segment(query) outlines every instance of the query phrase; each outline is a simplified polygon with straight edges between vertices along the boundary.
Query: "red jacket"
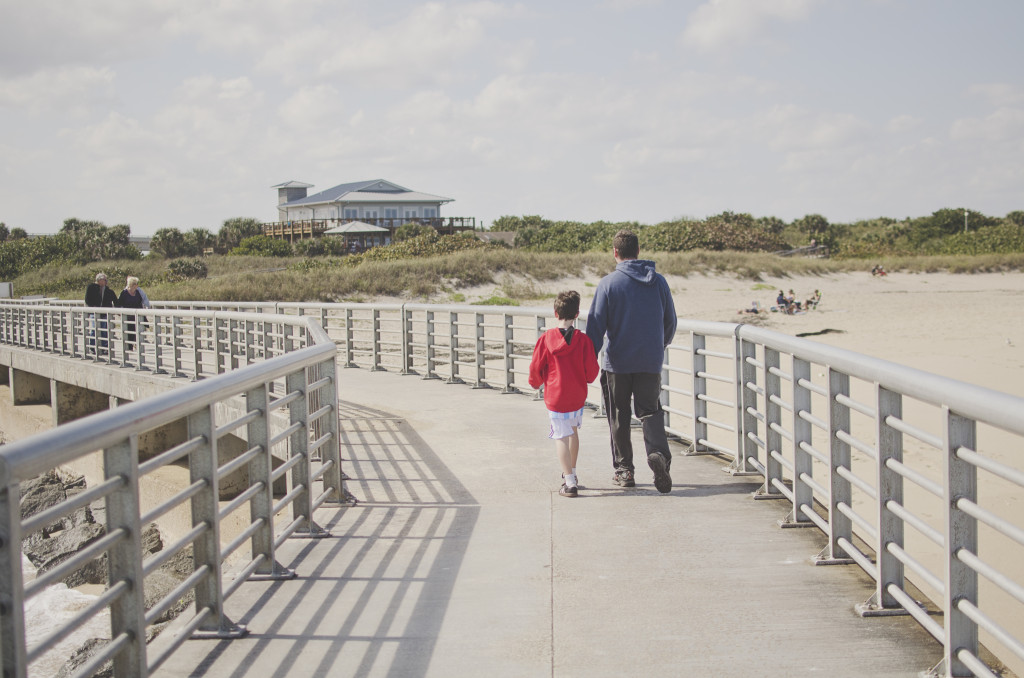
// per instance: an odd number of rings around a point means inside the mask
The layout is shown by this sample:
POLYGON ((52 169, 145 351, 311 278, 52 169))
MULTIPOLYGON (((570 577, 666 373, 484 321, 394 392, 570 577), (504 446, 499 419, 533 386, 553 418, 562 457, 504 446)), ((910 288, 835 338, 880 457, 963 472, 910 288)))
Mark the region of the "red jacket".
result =
POLYGON ((529 371, 529 383, 534 389, 544 385, 544 401, 549 410, 555 412, 573 412, 583 407, 586 401, 587 385, 597 377, 599 368, 593 344, 585 332, 574 330, 571 339, 571 343, 567 344, 559 328, 552 328, 544 333, 536 343, 529 371))

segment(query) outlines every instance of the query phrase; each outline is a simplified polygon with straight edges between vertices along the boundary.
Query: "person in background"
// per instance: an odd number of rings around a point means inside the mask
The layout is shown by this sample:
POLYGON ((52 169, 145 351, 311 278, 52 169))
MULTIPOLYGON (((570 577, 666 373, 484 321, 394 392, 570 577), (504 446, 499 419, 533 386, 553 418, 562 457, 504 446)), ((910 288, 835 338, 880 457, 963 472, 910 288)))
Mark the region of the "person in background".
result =
MULTIPOLYGON (((126 287, 121 293, 118 299, 117 306, 130 309, 140 309, 144 308, 143 301, 144 298, 138 286, 138 278, 134 276, 128 276, 126 280, 126 287)), ((127 346, 127 350, 132 350, 136 339, 136 325, 135 316, 125 316, 125 326, 127 346)))
POLYGON ((107 286, 107 277, 105 273, 101 272, 95 276, 95 282, 91 283, 87 286, 85 297, 85 304, 90 307, 103 307, 107 308, 114 307, 117 302, 117 294, 107 286))
MULTIPOLYGON (((117 302, 117 294, 107 286, 107 277, 105 273, 101 272, 96 274, 94 281, 87 286, 85 297, 85 306, 97 308, 110 308, 115 306, 117 302)), ((90 319, 91 328, 89 342, 91 346, 95 345, 97 329, 100 336, 100 347, 105 348, 107 345, 106 340, 107 320, 105 316, 98 318, 93 314, 90 319)))
POLYGON ((544 401, 549 411, 550 429, 548 437, 554 440, 562 472, 563 482, 558 494, 567 497, 578 497, 578 483, 576 468, 579 450, 578 429, 581 425, 588 385, 598 376, 599 368, 593 344, 587 334, 575 330, 574 323, 579 314, 580 296, 576 291, 559 292, 554 305, 554 312, 559 325, 546 331, 536 342, 530 366, 528 381, 532 388, 544 387, 544 401))
POLYGON ((614 236, 612 252, 617 268, 599 281, 587 319, 586 331, 598 353, 605 346, 601 377, 602 394, 609 424, 614 471, 613 482, 622 487, 633 487, 635 483, 631 429, 631 406, 641 423, 648 464, 653 471, 655 488, 662 494, 670 493, 672 486, 670 473, 671 457, 664 422, 664 414, 661 404, 661 377, 666 347, 672 342, 677 326, 677 317, 670 289, 664 277, 656 272, 654 261, 638 259, 639 245, 637 236, 629 230, 621 230, 614 236))

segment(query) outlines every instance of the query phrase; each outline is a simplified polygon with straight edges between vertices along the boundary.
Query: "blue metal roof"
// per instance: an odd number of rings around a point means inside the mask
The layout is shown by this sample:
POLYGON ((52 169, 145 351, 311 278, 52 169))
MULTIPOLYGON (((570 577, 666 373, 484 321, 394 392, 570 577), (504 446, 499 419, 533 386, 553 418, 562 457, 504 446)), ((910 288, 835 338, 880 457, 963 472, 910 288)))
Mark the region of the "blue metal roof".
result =
POLYGON ((277 206, 280 207, 287 207, 334 202, 343 196, 349 193, 361 191, 381 183, 399 189, 396 193, 409 192, 409 190, 383 179, 347 183, 336 186, 306 197, 277 206))

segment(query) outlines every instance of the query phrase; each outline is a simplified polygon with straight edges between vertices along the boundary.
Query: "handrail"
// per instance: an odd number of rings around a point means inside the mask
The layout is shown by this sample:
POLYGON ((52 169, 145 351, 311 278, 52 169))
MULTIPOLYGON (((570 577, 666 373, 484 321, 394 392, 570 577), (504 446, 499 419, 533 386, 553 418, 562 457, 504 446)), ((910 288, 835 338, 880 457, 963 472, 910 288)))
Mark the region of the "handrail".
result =
MULTIPOLYGON (((976 675, 982 643, 998 660, 1012 661, 1024 643, 1024 616, 1013 612, 1024 581, 1015 560, 999 556, 1023 547, 1021 518, 1003 510, 1008 491, 1019 494, 1024 473, 1017 451, 1024 440, 1024 399, 865 355, 747 325, 680 319, 676 340, 666 350, 662 380, 666 429, 693 454, 712 452, 726 458, 729 472, 764 478, 756 497, 786 501, 792 508, 783 527, 817 527, 829 541, 815 561, 821 564, 856 564, 875 580, 875 595, 857 608, 864 616, 905 612, 921 623, 943 644, 943 675, 976 675), (920 596, 929 608, 942 613, 941 621, 922 612, 920 596), (939 539, 939 556, 929 545, 939 539)), ((273 315, 305 320, 322 331, 310 343, 327 340, 336 345, 341 366, 393 371, 477 386, 535 393, 526 382, 533 344, 552 321, 550 308, 418 304, 366 304, 169 302, 153 313, 182 318, 212 314, 223 323, 257 323, 273 315)), ((600 415, 602 399, 593 385, 587 400, 600 415)), ((288 342, 278 338, 263 343, 272 348, 288 342)), ((212 339, 200 328, 198 343, 212 339)))
MULTIPOLYGON (((315 319, 275 314, 251 314, 217 311, 132 311, 0 303, 0 347, 60 354, 66 358, 93 359, 100 338, 106 338, 111 362, 137 360, 140 369, 160 368, 160 326, 174 327, 167 340, 178 372, 187 371, 196 381, 166 392, 75 421, 0 448, 0 661, 5 675, 25 677, 29 660, 42 654, 49 644, 106 607, 111 610, 111 637, 119 639, 113 658, 115 676, 146 676, 169 655, 148 656, 146 627, 185 593, 194 592, 197 615, 171 643, 174 648, 194 633, 228 638, 245 633, 224 614, 224 600, 247 578, 287 578, 295 575, 277 563, 275 553, 282 535, 300 528, 309 535, 326 534, 314 521, 315 508, 325 495, 337 503, 344 499, 339 449, 335 344, 315 319), (105 552, 110 563, 109 592, 79 617, 57 627, 50 637, 33 647, 26 646, 23 606, 43 585, 24 587, 20 559, 22 538, 46 526, 37 518, 20 519, 19 483, 97 452, 101 456, 108 537, 64 561, 48 578, 53 580, 105 552), (189 511, 194 528, 160 553, 173 553, 191 545, 195 572, 146 612, 143 580, 152 563, 142 566, 140 538, 145 521, 173 510, 189 511), (177 422, 186 423, 188 444, 170 453, 188 465, 192 486, 143 512, 142 476, 164 465, 139 463, 139 439, 145 432, 177 422), (247 410, 239 425, 251 446, 247 454, 248 486, 223 510, 217 480, 241 464, 221 464, 217 452, 217 405, 247 410), (219 526, 223 516, 248 505, 248 524, 231 543, 222 543, 219 526), (275 505, 272 458, 288 458, 287 499, 275 505), (230 585, 226 584, 230 553, 248 543, 248 563, 230 585), (136 353, 110 347, 135 329, 136 353), (87 350, 87 336, 76 336, 95 315, 93 354, 87 350), (299 398, 272 400, 272 391, 297 393, 299 398), (320 440, 315 461, 307 443, 314 436, 320 440), (133 329, 126 324, 129 317, 137 322, 133 329), (312 486, 313 477, 322 485, 322 490, 312 486), (280 429, 292 434, 278 438, 280 429)), ((64 502, 71 510, 82 504, 74 497, 64 502)), ((60 504, 46 513, 57 516, 64 514, 60 504)))

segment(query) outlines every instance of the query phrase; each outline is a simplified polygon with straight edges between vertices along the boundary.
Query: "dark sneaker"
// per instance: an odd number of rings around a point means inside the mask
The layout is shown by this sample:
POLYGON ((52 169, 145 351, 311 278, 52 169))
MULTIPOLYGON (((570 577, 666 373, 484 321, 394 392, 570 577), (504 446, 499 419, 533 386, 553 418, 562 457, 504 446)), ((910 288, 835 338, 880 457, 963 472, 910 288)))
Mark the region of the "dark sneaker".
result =
POLYGON ((567 497, 578 497, 578 492, 577 487, 575 486, 570 487, 563 483, 559 491, 559 495, 567 497))
POLYGON ((659 492, 664 494, 670 492, 672 488, 672 482, 667 461, 664 455, 655 452, 648 455, 648 463, 654 473, 654 483, 656 488, 659 492))
MULTIPOLYGON (((576 477, 577 479, 576 487, 579 491, 586 488, 579 482, 579 478, 578 473, 576 477)), ((564 481, 565 475, 564 473, 560 475, 563 479, 563 483, 564 481)))
POLYGON ((635 487, 635 482, 633 472, 626 469, 618 469, 613 477, 613 482, 617 485, 623 487, 635 487))

